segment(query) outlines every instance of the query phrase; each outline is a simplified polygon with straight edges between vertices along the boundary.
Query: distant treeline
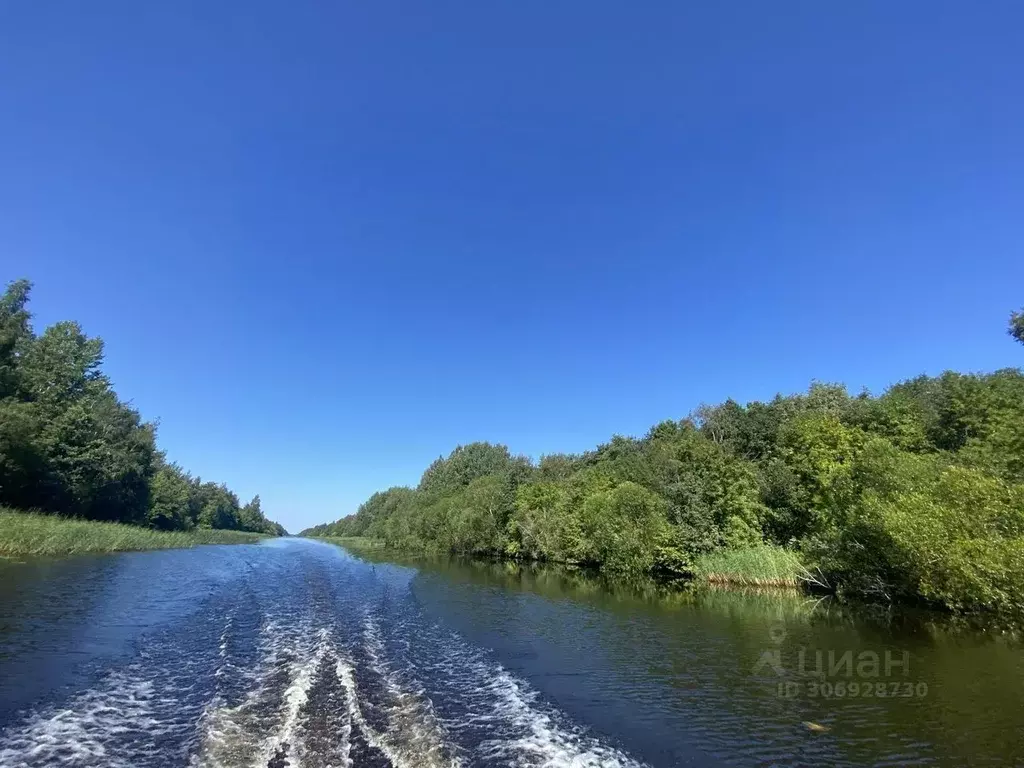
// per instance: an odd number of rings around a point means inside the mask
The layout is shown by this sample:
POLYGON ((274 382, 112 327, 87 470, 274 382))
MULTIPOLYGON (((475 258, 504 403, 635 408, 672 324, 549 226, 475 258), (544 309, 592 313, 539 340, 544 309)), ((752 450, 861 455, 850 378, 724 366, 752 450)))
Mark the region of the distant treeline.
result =
MULTIPOLYGON (((688 575, 697 559, 714 552, 776 546, 796 551, 821 582, 844 591, 891 599, 919 599, 956 609, 981 608, 1024 610, 1024 372, 1012 367, 985 375, 946 373, 937 377, 924 376, 895 385, 880 396, 850 395, 843 386, 814 383, 805 395, 777 396, 771 401, 703 406, 686 419, 658 423, 642 438, 618 437, 583 455, 546 455, 536 464, 498 444, 476 443, 459 447, 426 470, 416 488, 396 487, 373 495, 352 516, 307 530, 304 535, 374 537, 396 547, 436 549, 589 564, 616 571, 688 575)), ((1011 317, 1010 334, 1024 343, 1023 311, 1011 317)))
POLYGON ((22 279, 9 284, 0 301, 0 505, 87 519, 129 523, 164 530, 187 530, 198 527, 238 530, 283 535, 285 529, 263 516, 258 495, 243 506, 236 495, 225 486, 195 478, 165 458, 155 445, 155 425, 143 422, 136 410, 120 400, 102 370, 103 341, 86 336, 76 322, 57 322, 38 336, 33 331, 27 306, 31 284, 22 279))

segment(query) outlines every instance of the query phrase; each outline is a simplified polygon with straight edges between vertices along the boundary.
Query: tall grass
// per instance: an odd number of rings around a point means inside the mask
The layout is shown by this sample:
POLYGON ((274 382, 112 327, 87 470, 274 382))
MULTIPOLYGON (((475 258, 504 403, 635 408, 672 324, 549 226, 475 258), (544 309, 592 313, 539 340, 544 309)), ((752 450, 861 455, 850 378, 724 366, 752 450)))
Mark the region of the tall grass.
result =
POLYGON ((808 572, 800 556, 793 551, 770 545, 765 545, 742 549, 725 549, 697 557, 693 565, 695 579, 709 583, 759 587, 799 587, 804 583, 808 572))
POLYGON ((18 512, 0 507, 0 555, 68 555, 72 554, 190 547, 201 544, 251 543, 264 537, 260 534, 223 530, 197 529, 192 531, 164 532, 124 524, 73 519, 41 514, 18 512))

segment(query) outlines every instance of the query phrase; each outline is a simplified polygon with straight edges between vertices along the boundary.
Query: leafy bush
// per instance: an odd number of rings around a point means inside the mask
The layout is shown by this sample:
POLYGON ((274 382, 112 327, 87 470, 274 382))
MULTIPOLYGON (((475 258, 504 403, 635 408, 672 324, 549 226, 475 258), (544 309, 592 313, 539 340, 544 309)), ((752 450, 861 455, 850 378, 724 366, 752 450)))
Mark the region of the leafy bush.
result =
POLYGON ((882 441, 875 441, 865 451, 854 473, 861 490, 829 538, 821 544, 823 566, 837 583, 853 591, 893 597, 917 597, 953 608, 977 607, 1015 610, 1024 604, 1024 488, 970 467, 952 465, 948 456, 911 456, 882 441))

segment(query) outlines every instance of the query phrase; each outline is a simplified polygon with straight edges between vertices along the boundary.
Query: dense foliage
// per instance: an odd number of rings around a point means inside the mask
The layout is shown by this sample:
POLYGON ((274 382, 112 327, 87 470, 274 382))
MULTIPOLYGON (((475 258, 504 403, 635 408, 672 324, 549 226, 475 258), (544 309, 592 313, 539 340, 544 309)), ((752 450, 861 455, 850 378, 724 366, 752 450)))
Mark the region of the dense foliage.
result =
POLYGON ((920 599, 954 608, 1024 609, 1024 373, 1016 368, 983 375, 948 373, 898 383, 880 396, 850 395, 843 386, 814 383, 806 393, 742 405, 731 400, 716 406, 703 406, 688 418, 656 424, 642 439, 618 437, 582 455, 548 455, 535 464, 500 445, 477 443, 459 447, 427 468, 417 488, 398 487, 374 494, 354 515, 307 530, 305 535, 374 537, 391 545, 590 564, 614 571, 689 574, 709 553, 748 552, 768 545, 796 552, 823 582, 846 591, 883 597, 920 599))
POLYGON ((27 307, 31 285, 22 279, 10 284, 0 300, 0 504, 87 519, 129 523, 164 530, 186 530, 198 527, 281 534, 285 530, 264 516, 258 496, 244 506, 227 487, 193 477, 167 460, 156 447, 154 425, 142 421, 137 411, 119 399, 101 368, 104 346, 100 339, 87 337, 76 322, 58 322, 36 336, 27 307))

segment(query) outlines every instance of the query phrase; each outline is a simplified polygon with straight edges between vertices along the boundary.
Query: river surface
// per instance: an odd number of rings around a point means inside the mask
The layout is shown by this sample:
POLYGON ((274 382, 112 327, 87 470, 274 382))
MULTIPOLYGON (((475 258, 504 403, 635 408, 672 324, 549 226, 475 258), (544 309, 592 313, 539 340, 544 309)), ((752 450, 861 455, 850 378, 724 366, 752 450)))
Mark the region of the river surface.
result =
POLYGON ((1024 765, 1024 652, 1009 635, 952 627, 934 618, 863 614, 803 596, 707 591, 668 595, 617 589, 568 572, 449 560, 380 563, 321 542, 285 538, 265 543, 0 564, 0 766, 19 766, 272 766, 441 766, 1024 765))

